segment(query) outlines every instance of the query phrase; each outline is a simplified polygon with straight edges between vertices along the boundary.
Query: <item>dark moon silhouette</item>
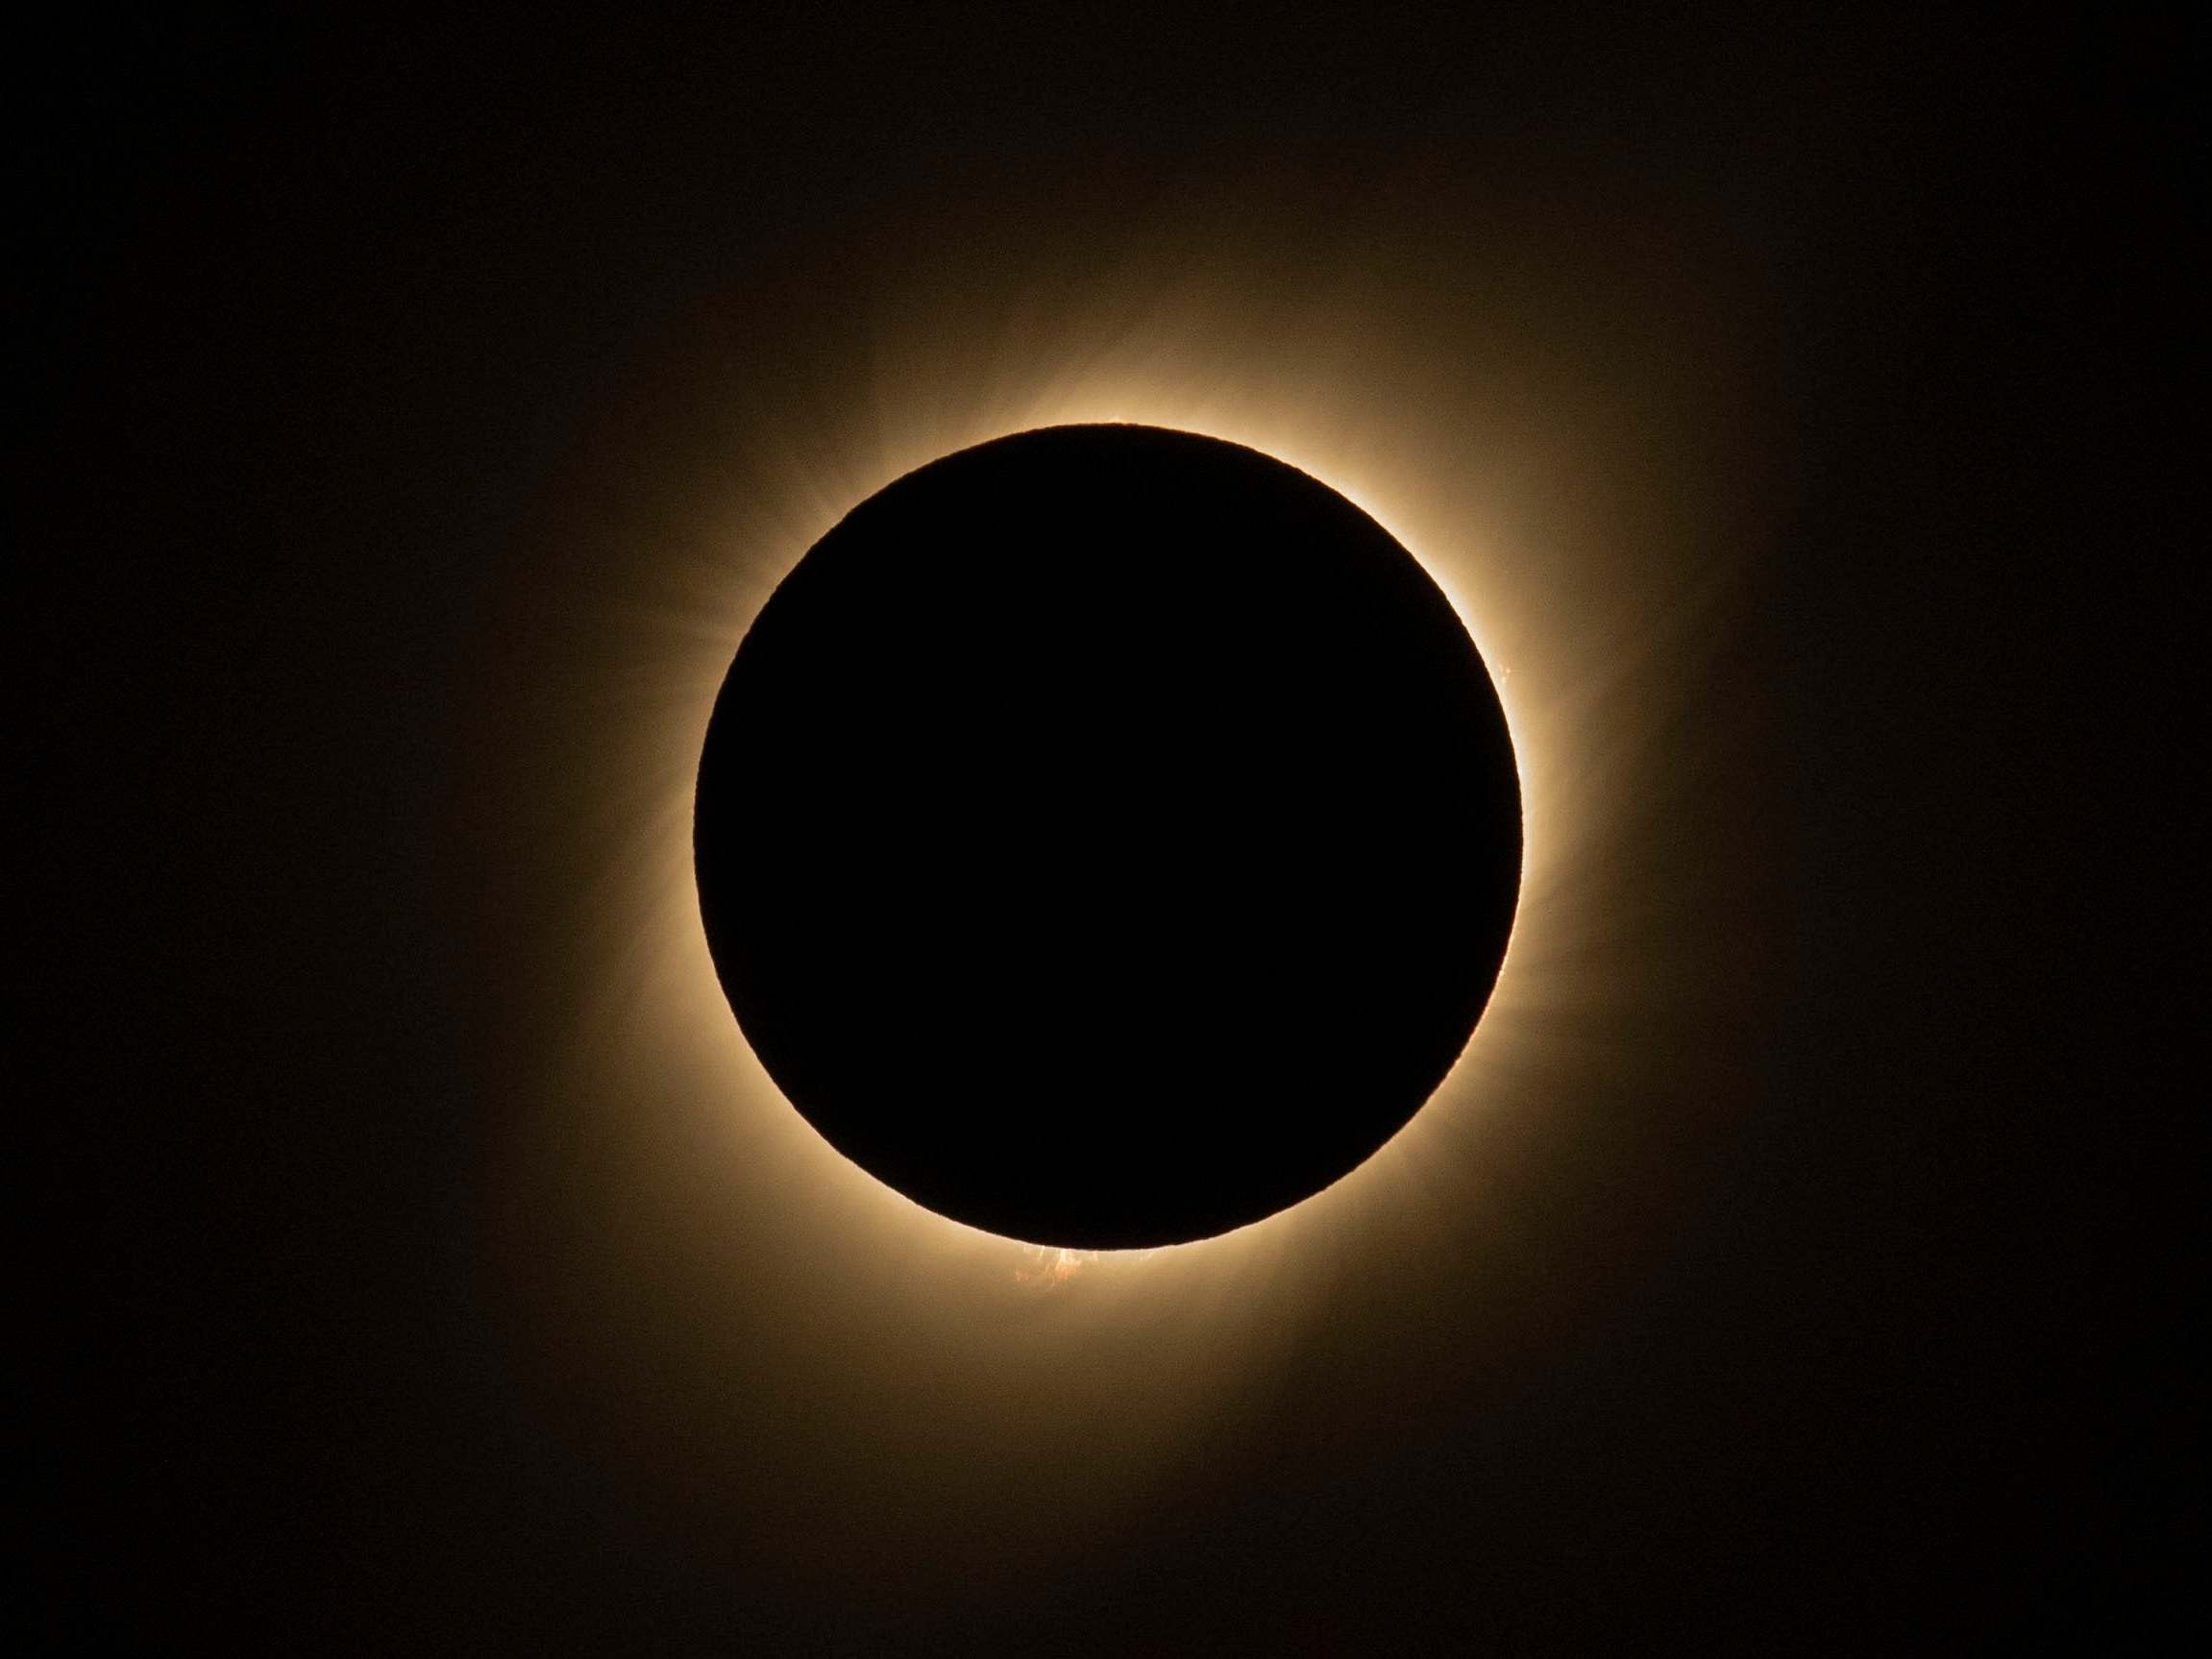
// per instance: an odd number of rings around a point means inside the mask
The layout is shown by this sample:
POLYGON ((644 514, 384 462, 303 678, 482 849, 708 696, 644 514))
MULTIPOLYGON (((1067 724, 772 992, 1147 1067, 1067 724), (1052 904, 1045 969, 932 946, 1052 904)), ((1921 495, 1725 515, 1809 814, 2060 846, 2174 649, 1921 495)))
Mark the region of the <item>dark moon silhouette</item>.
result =
POLYGON ((715 965, 747 1038, 792 1103, 842 1153, 921 1205, 981 1229, 1046 1245, 1099 1248, 1153 1246, 1217 1234, 1301 1202, 1357 1166, 1414 1115, 1463 1049, 1495 982, 1513 915, 1522 855, 1518 777, 1498 696, 1464 627, 1418 562, 1359 508, 1307 475, 1242 446, 1153 427, 1088 425, 1029 431, 952 454, 902 477, 850 512, 789 573, 745 637, 714 708, 700 770, 695 835, 699 893, 715 965))

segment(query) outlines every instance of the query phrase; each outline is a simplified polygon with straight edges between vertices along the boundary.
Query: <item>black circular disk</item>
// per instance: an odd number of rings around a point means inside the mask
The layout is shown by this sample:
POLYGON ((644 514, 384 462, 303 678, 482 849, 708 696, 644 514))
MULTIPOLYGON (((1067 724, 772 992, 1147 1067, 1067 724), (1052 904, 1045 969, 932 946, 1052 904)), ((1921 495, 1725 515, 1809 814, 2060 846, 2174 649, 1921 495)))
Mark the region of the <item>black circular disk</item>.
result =
POLYGON ((955 453, 904 476, 851 511, 781 583, 742 643, 715 707, 700 769, 695 834, 699 893, 715 964, 746 1037, 792 1103, 838 1150, 897 1190, 946 1216, 1020 1239, 1074 1248, 1150 1246, 1216 1234, 1300 1202, 1354 1168, 1412 1118, 1465 1046, 1500 968, 1517 892, 1521 845, 1517 775, 1499 699, 1466 631, 1420 565, 1368 516, 1311 476, 1244 447, 1154 427, 1088 425, 1033 430, 955 453))

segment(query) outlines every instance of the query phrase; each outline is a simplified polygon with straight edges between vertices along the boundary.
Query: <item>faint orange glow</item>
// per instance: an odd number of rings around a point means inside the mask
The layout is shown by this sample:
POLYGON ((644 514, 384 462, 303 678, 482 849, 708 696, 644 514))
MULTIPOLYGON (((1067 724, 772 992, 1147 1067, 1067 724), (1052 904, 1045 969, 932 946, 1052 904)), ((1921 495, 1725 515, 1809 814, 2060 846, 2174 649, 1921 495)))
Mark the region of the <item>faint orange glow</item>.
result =
POLYGON ((1664 546, 1649 501, 1591 500, 1547 475, 1603 476, 1586 451, 1625 441, 1619 422, 1543 430, 1513 425, 1484 385, 1438 364, 1428 339, 1287 335, 1232 292, 1106 318, 1071 306, 1055 337, 1033 316, 1023 351, 1004 351, 984 332, 965 356, 936 312, 877 330, 873 371, 836 419, 780 425, 739 408, 729 418, 726 469, 700 476, 694 496, 661 502, 643 528, 651 555, 617 571, 619 641, 597 671, 595 720, 620 731, 629 777, 613 795, 593 935, 595 998, 578 1039, 618 1074, 636 1058, 684 1066, 677 1091, 718 1116, 734 1156, 776 1168, 794 1236, 868 1237, 905 1273, 964 1279, 978 1262, 1008 1287, 1049 1282, 1117 1305, 1137 1286, 1170 1299, 1295 1265, 1311 1245, 1480 1168, 1485 1119, 1516 1104, 1561 1058, 1555 1010, 1591 993, 1591 941, 1604 938, 1606 887, 1587 878, 1607 851, 1622 791, 1649 786, 1639 756, 1683 701, 1681 616, 1707 601, 1708 573, 1629 555, 1664 546), (721 991, 700 922, 691 861, 691 797, 707 718, 739 639, 782 576, 847 511, 905 473, 949 452, 1034 427, 1122 421, 1197 432, 1258 449, 1310 474, 1363 508, 1421 561, 1466 626, 1497 686, 1515 747, 1525 822, 1521 898, 1498 983, 1472 1040, 1431 1100, 1392 1140, 1339 1182, 1292 1208, 1215 1239, 1065 1262, 923 1209, 842 1158, 784 1101, 750 1050, 721 991))
POLYGON ((514 772, 517 859, 551 910, 529 1018, 545 1021, 542 1098, 527 1103, 546 1227, 562 1229, 578 1291, 545 1316, 565 1371, 587 1337, 601 1343, 618 1411, 667 1373, 727 1375, 727 1392, 669 1403, 669 1479, 750 1481, 786 1448, 793 1480, 848 1468, 855 1492, 915 1506, 885 1537, 928 1534, 969 1496, 977 1516, 1006 1512, 992 1472, 1011 1433, 1067 1483, 1038 1482, 1038 1525, 1141 1503, 1143 1479, 1242 1388, 1258 1389, 1343 1298, 1411 1297, 1448 1264, 1460 1308, 1487 1305, 1472 1282, 1525 1250, 1535 1146, 1607 1134, 1640 1110, 1633 1021, 1693 976, 1652 953, 1666 912, 1706 898, 1651 828, 1693 783, 1696 742, 1729 724, 1705 677, 1745 535, 1727 522, 1741 413, 1728 369, 1743 310, 1725 289, 1633 319, 1614 295, 1585 316, 1524 281, 1530 248, 1462 245, 1396 284, 1369 248, 1224 247, 1213 219, 1122 252, 948 240, 884 272, 869 299, 794 305, 789 339, 751 311, 704 319, 633 404, 676 409, 562 501, 548 533, 572 539, 556 604, 517 669, 546 747, 514 772), (691 863, 692 793, 708 715, 743 632, 793 564, 854 504, 937 456, 1022 429, 1095 420, 1169 427, 1241 443, 1293 464, 1361 505, 1423 564, 1467 627, 1499 690, 1520 769, 1525 842, 1520 901, 1494 995, 1458 1064, 1402 1133, 1330 1188, 1262 1222, 1203 1241, 1142 1252, 1059 1253, 980 1232, 922 1208, 839 1156, 782 1097, 744 1039, 717 980, 700 923, 691 863), (803 1400, 803 1415, 748 1416, 729 1402, 803 1400))

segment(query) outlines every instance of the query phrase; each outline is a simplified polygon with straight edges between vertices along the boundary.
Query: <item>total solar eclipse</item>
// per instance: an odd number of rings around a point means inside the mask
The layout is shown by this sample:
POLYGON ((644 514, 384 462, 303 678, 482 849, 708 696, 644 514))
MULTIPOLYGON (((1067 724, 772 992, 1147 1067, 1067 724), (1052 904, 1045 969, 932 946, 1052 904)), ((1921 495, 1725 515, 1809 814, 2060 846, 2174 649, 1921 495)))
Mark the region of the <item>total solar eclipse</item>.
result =
POLYGON ((1353 502, 1282 461, 1218 439, 1140 426, 1068 426, 1024 432, 956 452, 904 476, 851 510, 792 569, 742 640, 713 710, 700 761, 694 829, 698 892, 714 964, 747 1040, 795 1108, 846 1157, 911 1199, 953 1220, 1032 1243, 1092 1249, 1161 1246, 1218 1234, 1308 1199, 1371 1156, 1417 1112, 1463 1050, 1496 981, 1514 913, 1521 860, 1520 797, 1510 735, 1493 684, 1463 624, 1418 561, 1353 502))

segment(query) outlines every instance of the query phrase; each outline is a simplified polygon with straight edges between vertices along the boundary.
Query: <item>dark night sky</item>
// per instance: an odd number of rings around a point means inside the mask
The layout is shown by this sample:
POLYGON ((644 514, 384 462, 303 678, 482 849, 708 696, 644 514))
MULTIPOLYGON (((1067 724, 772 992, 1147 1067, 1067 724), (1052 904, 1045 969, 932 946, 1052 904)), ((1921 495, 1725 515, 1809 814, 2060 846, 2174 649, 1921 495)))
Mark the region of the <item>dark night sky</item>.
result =
MULTIPOLYGON (((12 298, 16 658, 33 924, 24 1011, 37 1221, 17 1534, 36 1650, 218 1639, 231 1650, 1283 1652, 1858 1650, 2045 1633, 2130 1646, 2198 1542, 2194 1378, 2178 1362, 2199 1141, 2160 1077, 2187 1031, 2156 1012, 2178 900, 2137 890, 2179 817, 2116 734, 2180 725, 2147 633, 2182 544, 2149 435, 2179 360, 2135 286, 2175 254, 2156 185, 2179 138, 2178 24, 1684 17, 1630 25, 1520 12, 1434 29, 1252 8, 959 19, 816 4, 732 9, 705 32, 512 21, 209 22, 110 12, 17 64, 35 134, 12 298), (871 379, 880 339, 941 314, 945 374, 1025 351, 1022 320, 1107 270, 1137 285, 1163 260, 1401 343, 1349 363, 1363 404, 1412 355, 1624 460, 1547 476, 1543 508, 1648 577, 1673 554, 1623 502, 1673 500, 1732 581, 1696 691, 1637 725, 1645 784, 1611 793, 1584 911, 1634 919, 1585 948, 1648 979, 1650 996, 1555 1011, 1550 1050, 1607 1072, 1607 1107, 1540 1111, 1467 1181, 1480 1220, 1398 1216, 1331 1246, 1259 1356, 1204 1355, 1186 1323, 1119 1326, 1110 1353, 1038 1316, 1072 1378, 1208 1370, 1212 1396, 1109 1501, 1112 1389, 1077 1379, 1049 1433, 1012 1419, 976 1452, 958 1402, 925 1398, 981 1337, 849 1250, 816 1276, 770 1176, 698 1180, 701 1219, 643 1179, 616 1126, 652 1095, 546 1085, 618 949, 574 945, 585 820, 628 834, 577 664, 644 686, 655 670, 608 618, 651 586, 607 548, 716 488, 725 435, 802 453, 920 389, 871 379), (718 1279, 687 1262, 725 1208, 746 1252, 718 1279), (1438 1245, 1417 1276, 1365 1276, 1397 1229, 1438 1245)), ((1599 602, 1536 557, 1513 580, 1531 617, 1599 602)), ((971 1395, 1028 1399, 1020 1361, 971 1395)), ((1469 429, 1470 472, 1511 445, 1469 429)))

